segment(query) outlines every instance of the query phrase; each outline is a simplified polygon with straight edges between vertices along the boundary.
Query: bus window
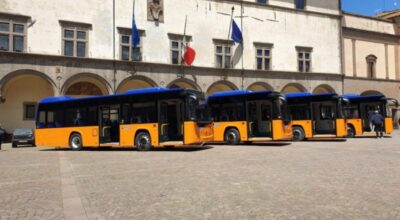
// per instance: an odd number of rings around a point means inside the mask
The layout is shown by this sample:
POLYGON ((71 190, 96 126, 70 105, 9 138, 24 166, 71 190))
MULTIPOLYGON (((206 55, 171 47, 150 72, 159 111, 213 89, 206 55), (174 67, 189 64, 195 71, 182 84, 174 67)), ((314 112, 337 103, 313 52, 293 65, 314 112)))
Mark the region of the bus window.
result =
POLYGON ((129 124, 131 123, 130 116, 130 105, 128 104, 124 104, 122 105, 121 114, 121 124, 129 124))
POLYGON ((97 107, 90 107, 88 108, 87 119, 87 125, 91 126, 98 125, 98 118, 97 111, 97 107))
POLYGON ((321 105, 320 108, 320 116, 321 120, 327 120, 334 119, 336 118, 335 111, 333 111, 333 106, 329 105, 321 105))
POLYGON ((47 118, 46 125, 48 128, 61 127, 63 126, 63 112, 59 110, 57 111, 48 111, 47 114, 47 118))
MULTIPOLYGON (((153 123, 157 121, 156 118, 156 110, 155 103, 153 102, 149 102, 145 103, 141 103, 133 104, 132 107, 132 112, 131 114, 132 118, 131 123, 135 124, 146 123, 153 123)), ((162 115, 161 120, 163 120, 163 116, 162 115)))
POLYGON ((233 104, 222 104, 221 107, 220 121, 237 121, 244 120, 244 112, 243 103, 237 103, 233 104))
POLYGON ((218 118, 219 114, 219 106, 218 104, 214 104, 210 106, 211 116, 211 120, 214 121, 220 121, 219 116, 218 118))
POLYGON ((46 111, 40 111, 39 114, 39 119, 37 124, 37 128, 44 128, 46 125, 46 111))
POLYGON ((292 118, 292 120, 309 120, 311 118, 310 115, 310 110, 308 106, 309 105, 295 105, 290 107, 290 111, 292 118))
POLYGON ((346 118, 351 119, 356 119, 360 117, 358 107, 357 105, 350 105, 344 109, 344 113, 346 118))
POLYGON ((81 108, 77 109, 76 108, 72 109, 67 109, 65 113, 65 126, 69 127, 80 126, 85 126, 86 124, 84 120, 88 117, 87 116, 86 108, 81 108))

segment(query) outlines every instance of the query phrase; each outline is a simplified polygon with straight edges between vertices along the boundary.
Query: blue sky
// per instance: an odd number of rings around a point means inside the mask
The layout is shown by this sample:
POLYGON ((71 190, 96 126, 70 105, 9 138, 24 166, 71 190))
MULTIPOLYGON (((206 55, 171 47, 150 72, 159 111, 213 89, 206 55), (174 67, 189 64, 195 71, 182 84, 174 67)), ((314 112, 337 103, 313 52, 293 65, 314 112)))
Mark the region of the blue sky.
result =
POLYGON ((358 14, 367 15, 371 16, 381 12, 386 11, 397 9, 400 9, 400 0, 342 0, 342 7, 344 11, 358 14))

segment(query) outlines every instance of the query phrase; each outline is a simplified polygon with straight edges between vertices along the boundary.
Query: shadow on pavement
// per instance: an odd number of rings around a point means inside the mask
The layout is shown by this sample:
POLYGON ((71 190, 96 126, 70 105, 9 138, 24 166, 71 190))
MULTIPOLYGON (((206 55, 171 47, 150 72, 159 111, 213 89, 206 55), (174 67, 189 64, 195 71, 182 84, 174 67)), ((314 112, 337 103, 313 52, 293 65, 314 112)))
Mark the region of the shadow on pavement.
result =
MULTIPOLYGON (((375 139, 378 137, 374 136, 359 136, 352 138, 353 139, 375 139)), ((388 139, 392 138, 392 136, 385 136, 382 138, 388 139)))
POLYGON ((315 139, 304 141, 307 142, 345 142, 348 140, 344 138, 339 138, 341 139, 315 139))
MULTIPOLYGON (((187 146, 166 148, 162 147, 156 148, 148 152, 193 152, 206 150, 214 148, 210 146, 205 145, 207 146, 187 146)), ((100 148, 84 148, 80 151, 85 152, 111 152, 109 151, 116 152, 131 152, 133 151, 138 152, 137 149, 131 148, 111 147, 102 147, 100 148)), ((74 152, 70 149, 66 148, 61 148, 41 149, 39 147, 40 151, 67 151, 74 152)))
POLYGON ((287 146, 293 144, 290 142, 258 142, 254 143, 242 143, 238 145, 231 145, 223 143, 212 143, 212 145, 219 146, 225 146, 223 145, 237 147, 241 146, 252 147, 282 147, 287 146))

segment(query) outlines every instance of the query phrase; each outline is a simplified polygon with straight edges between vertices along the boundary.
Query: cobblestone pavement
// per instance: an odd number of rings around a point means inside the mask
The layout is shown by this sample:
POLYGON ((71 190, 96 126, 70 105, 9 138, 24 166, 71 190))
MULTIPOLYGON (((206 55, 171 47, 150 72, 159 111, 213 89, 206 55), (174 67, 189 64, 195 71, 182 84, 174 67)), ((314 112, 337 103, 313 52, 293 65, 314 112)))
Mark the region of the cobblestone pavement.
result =
POLYGON ((164 219, 342 219, 400 219, 400 133, 396 133, 392 138, 379 139, 369 138, 360 138, 347 141, 317 141, 287 144, 266 144, 233 146, 215 145, 204 148, 181 148, 173 150, 159 150, 151 152, 139 152, 125 149, 73 151, 30 148, 11 149, 7 144, 0 153, 0 219, 164 219))

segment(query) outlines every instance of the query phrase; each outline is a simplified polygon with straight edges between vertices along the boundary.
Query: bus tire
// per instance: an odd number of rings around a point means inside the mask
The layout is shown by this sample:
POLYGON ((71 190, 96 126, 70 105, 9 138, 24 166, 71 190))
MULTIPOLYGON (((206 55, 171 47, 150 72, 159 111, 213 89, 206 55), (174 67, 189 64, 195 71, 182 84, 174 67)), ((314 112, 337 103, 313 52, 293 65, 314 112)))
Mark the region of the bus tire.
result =
POLYGON ((76 133, 75 133, 70 136, 70 138, 69 142, 70 148, 71 150, 78 151, 82 149, 83 145, 82 138, 80 134, 76 133))
POLYGON ((353 126, 351 125, 347 125, 347 138, 354 138, 355 136, 355 130, 353 126))
POLYGON ((135 137, 135 145, 138 151, 148 151, 152 150, 151 139, 151 138, 148 132, 139 132, 135 137))
POLYGON ((305 140, 305 135, 304 130, 300 127, 293 127, 293 141, 295 141, 296 142, 305 140))
POLYGON ((224 138, 225 142, 229 144, 230 145, 238 145, 240 142, 240 134, 238 130, 234 128, 229 128, 225 133, 224 138))

